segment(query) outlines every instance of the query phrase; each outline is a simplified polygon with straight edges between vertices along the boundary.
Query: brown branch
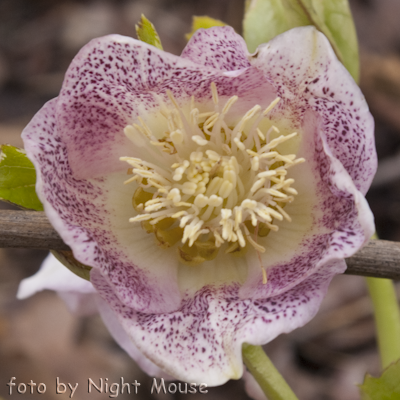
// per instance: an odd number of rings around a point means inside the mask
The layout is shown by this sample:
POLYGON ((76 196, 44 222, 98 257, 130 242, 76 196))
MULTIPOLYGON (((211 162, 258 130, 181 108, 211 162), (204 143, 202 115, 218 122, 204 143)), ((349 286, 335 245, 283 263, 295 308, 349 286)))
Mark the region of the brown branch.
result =
POLYGON ((28 211, 22 211, 0 210, 0 247, 17 248, 32 248, 41 249, 64 250, 70 249, 63 241, 51 225, 44 212, 28 211))
MULTIPOLYGON (((34 248, 58 250, 68 250, 69 248, 62 240, 58 234, 51 225, 43 212, 0 210, 0 247, 17 248, 34 248)), ((367 245, 356 254, 346 260, 348 267, 346 274, 368 276, 395 279, 400 279, 400 243, 381 240, 371 240, 367 245)))
POLYGON ((382 278, 387 278, 396 280, 400 280, 400 243, 382 240, 372 240, 352 257, 346 259, 347 267, 346 274, 368 276, 382 278))

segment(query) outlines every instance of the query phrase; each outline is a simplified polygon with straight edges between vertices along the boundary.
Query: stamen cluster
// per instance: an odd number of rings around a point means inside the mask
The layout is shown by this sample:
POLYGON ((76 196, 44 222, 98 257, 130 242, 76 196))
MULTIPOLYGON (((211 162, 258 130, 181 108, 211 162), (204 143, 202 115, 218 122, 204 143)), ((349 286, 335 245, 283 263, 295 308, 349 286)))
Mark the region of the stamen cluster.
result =
POLYGON ((162 245, 171 246, 180 240, 184 246, 180 249, 181 257, 191 265, 215 257, 222 244, 229 243, 226 252, 239 253, 250 243, 258 252, 264 252, 265 248, 257 243, 257 238, 279 229, 274 220, 292 220, 284 209, 285 205, 293 200, 297 192, 292 186, 294 179, 287 178, 288 169, 306 160, 293 154, 282 155, 277 149, 279 145, 295 137, 297 133, 282 135, 270 140, 271 134, 278 135, 280 130, 272 124, 264 134, 259 127, 260 122, 265 119, 278 102, 278 97, 263 112, 259 105, 255 105, 233 126, 228 125, 225 116, 239 97, 235 95, 228 99, 221 110, 216 85, 212 82, 211 87, 214 111, 200 113, 192 97, 189 116, 178 104, 171 92, 167 94, 174 107, 170 108, 161 102, 161 113, 165 118, 167 129, 163 137, 157 138, 143 120, 139 117, 140 124, 128 125, 123 132, 138 146, 144 147, 150 144, 146 149, 155 162, 151 162, 132 157, 120 157, 131 166, 128 172, 135 175, 124 183, 136 182, 138 187, 133 198, 134 208, 140 213, 129 222, 142 222, 143 227, 150 232, 154 232, 162 245))

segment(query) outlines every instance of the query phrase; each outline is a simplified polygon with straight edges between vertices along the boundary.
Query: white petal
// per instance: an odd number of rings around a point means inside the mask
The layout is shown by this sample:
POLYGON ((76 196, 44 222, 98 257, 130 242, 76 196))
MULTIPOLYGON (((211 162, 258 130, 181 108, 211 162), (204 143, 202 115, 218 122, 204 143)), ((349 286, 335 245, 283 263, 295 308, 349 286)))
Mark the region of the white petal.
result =
POLYGON ((50 253, 43 262, 38 272, 34 275, 21 281, 17 295, 17 299, 24 299, 31 296, 36 293, 46 289, 56 291, 63 300, 64 300, 71 312, 77 315, 91 315, 97 312, 97 307, 95 303, 96 291, 90 282, 77 276, 62 264, 50 253))
POLYGON ((46 289, 53 290, 59 292, 72 292, 86 294, 97 293, 92 284, 88 281, 79 277, 73 273, 63 265, 50 253, 43 262, 38 272, 34 275, 21 281, 18 291, 17 296, 18 299, 24 299, 31 296, 36 293, 46 289))

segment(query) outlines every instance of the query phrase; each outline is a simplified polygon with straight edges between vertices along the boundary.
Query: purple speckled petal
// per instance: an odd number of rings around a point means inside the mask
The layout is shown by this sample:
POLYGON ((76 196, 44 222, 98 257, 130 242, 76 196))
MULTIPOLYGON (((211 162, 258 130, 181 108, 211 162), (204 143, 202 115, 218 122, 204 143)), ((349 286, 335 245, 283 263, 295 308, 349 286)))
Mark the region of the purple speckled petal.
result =
POLYGON ((278 223, 280 230, 266 239, 264 244, 267 251, 260 256, 268 274, 268 284, 264 286, 257 256, 253 254, 248 257, 249 272, 247 281, 240 290, 241 297, 254 299, 275 296, 297 285, 324 265, 351 256, 368 241, 374 231, 374 223, 373 216, 363 195, 359 192, 345 168, 333 155, 327 141, 325 132, 321 128, 321 122, 316 113, 309 111, 305 113, 301 146, 297 156, 302 156, 308 161, 291 172, 291 177, 295 179, 296 187, 299 193, 294 202, 285 208, 292 217, 292 222, 278 223), (307 216, 312 216, 312 224, 306 224, 307 216))
POLYGON ((243 343, 262 344, 271 340, 281 333, 288 332, 304 324, 314 316, 333 276, 344 271, 345 265, 342 260, 325 266, 293 289, 272 298, 242 301, 239 297, 239 285, 208 286, 199 291, 195 297, 184 301, 178 311, 166 314, 149 314, 139 313, 122 305, 111 288, 97 271, 93 271, 92 282, 103 298, 111 307, 118 316, 120 322, 137 347, 157 365, 178 379, 191 382, 204 382, 211 386, 220 385, 230 379, 237 379, 242 375, 243 369, 241 347, 243 343))
POLYGON ((322 118, 323 129, 333 154, 343 165, 361 192, 365 194, 371 183, 377 167, 377 160, 374 142, 374 122, 362 93, 346 69, 337 59, 326 37, 313 27, 299 27, 286 32, 278 36, 266 44, 260 46, 251 60, 251 64, 262 71, 273 81, 286 109, 291 109, 288 113, 294 122, 300 124, 304 117, 306 110, 310 107, 317 111, 322 118))
POLYGON ((127 176, 123 173, 102 178, 84 179, 76 179, 71 171, 68 158, 68 152, 55 124, 55 108, 57 98, 46 104, 25 129, 23 135, 26 150, 34 164, 37 171, 37 193, 44 205, 47 216, 64 241, 72 248, 75 256, 80 262, 102 270, 107 279, 116 289, 120 299, 128 305, 142 311, 169 311, 177 308, 180 302, 180 295, 176 280, 177 261, 172 257, 166 257, 166 253, 153 244, 153 239, 148 235, 143 235, 143 231, 138 225, 129 223, 130 209, 127 205, 131 202, 132 193, 123 183, 127 176), (135 262, 140 262, 140 269, 135 262))
POLYGON ((154 364, 140 352, 130 339, 120 324, 116 316, 111 310, 109 306, 102 300, 93 286, 90 282, 79 277, 73 273, 59 262, 52 254, 49 254, 43 262, 39 271, 34 275, 21 281, 17 295, 18 299, 25 299, 42 290, 54 290, 64 300, 68 307, 75 315, 84 316, 96 314, 99 312, 105 324, 113 337, 120 347, 128 353, 147 374, 171 380, 172 378, 154 364))
POLYGON ((234 94, 250 93, 253 98, 260 97, 268 101, 268 93, 274 92, 262 73, 256 70, 244 71, 240 78, 225 77, 223 71, 205 67, 188 60, 161 51, 145 43, 130 38, 117 35, 112 35, 93 40, 80 51, 69 67, 57 104, 57 127, 68 152, 68 158, 75 177, 80 178, 101 176, 124 169, 125 165, 118 160, 129 148, 134 149, 123 133, 123 127, 135 121, 139 117, 155 111, 159 105, 155 97, 157 95, 166 100, 166 91, 171 90, 175 97, 181 100, 194 95, 197 100, 210 97, 210 85, 213 80, 217 84, 220 96, 230 96, 234 94))
POLYGON ((181 54, 181 57, 189 59, 196 63, 209 67, 225 71, 232 71, 249 67, 248 54, 246 43, 242 37, 236 34, 233 28, 227 26, 214 29, 200 29, 196 31, 181 54))
POLYGON ((169 380, 173 380, 174 378, 167 374, 149 359, 136 347, 123 328, 120 323, 117 316, 107 303, 98 296, 97 297, 97 305, 102 319, 114 339, 124 351, 126 351, 129 356, 136 361, 140 368, 150 376, 162 378, 169 380))

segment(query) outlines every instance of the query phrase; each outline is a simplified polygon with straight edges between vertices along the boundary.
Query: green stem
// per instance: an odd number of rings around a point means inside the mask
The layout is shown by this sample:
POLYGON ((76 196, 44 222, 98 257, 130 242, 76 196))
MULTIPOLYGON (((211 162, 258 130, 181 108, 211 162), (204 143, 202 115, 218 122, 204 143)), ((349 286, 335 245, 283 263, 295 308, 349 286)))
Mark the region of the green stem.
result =
POLYGON ((246 366, 262 389, 269 400, 298 400, 298 399, 282 376, 264 352, 261 346, 255 346, 247 344, 243 344, 242 352, 243 356, 243 360, 246 366))
POLYGON ((371 298, 373 303, 377 332, 378 344, 380 352, 382 367, 386 369, 391 363, 400 359, 400 313, 394 285, 392 281, 388 279, 374 278, 367 277, 366 280, 371 298))

